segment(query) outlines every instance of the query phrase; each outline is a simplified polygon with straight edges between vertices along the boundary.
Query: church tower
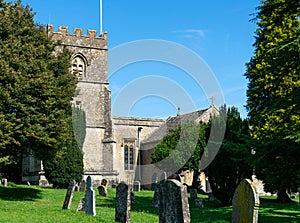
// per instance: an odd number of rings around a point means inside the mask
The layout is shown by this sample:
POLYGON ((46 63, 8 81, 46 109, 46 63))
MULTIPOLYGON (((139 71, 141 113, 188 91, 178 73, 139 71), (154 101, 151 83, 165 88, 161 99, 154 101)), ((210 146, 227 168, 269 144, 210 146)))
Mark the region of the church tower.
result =
POLYGON ((117 176, 117 172, 113 168, 113 153, 114 141, 112 138, 111 101, 111 93, 108 87, 108 59, 107 32, 102 32, 98 37, 95 30, 88 30, 88 35, 83 35, 81 28, 75 28, 72 34, 68 32, 68 27, 59 25, 58 32, 54 32, 53 25, 48 25, 47 30, 48 36, 55 41, 60 41, 60 45, 55 50, 55 52, 60 52, 65 48, 72 52, 71 63, 72 72, 77 76, 78 82, 76 92, 72 104, 78 107, 84 111, 86 119, 86 125, 84 142, 82 147, 84 166, 84 178, 90 175, 96 184, 104 177, 113 180, 117 176))

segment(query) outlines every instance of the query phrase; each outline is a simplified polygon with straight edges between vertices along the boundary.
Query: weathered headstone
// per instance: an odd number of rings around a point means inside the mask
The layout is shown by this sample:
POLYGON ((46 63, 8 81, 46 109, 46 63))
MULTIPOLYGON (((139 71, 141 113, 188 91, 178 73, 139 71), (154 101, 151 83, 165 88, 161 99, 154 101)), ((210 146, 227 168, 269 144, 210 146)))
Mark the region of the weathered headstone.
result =
POLYGON ((203 199, 201 198, 196 198, 195 201, 195 206, 198 207, 203 208, 204 207, 203 203, 203 199))
POLYGON ((131 198, 130 187, 124 182, 120 182, 122 183, 119 183, 116 189, 116 200, 115 217, 115 221, 123 223, 129 223, 130 221, 130 216, 131 198))
POLYGON ((217 198, 212 194, 214 193, 209 193, 208 196, 208 201, 212 201, 212 202, 217 200, 217 198))
POLYGON ((157 186, 156 189, 155 189, 153 198, 152 203, 152 207, 154 208, 158 208, 159 198, 159 190, 157 186))
POLYGON ((152 182, 151 186, 151 190, 154 191, 156 190, 157 186, 157 184, 158 178, 156 173, 155 172, 152 176, 152 181, 150 182, 152 182))
POLYGON ((80 199, 77 209, 77 211, 82 212, 84 212, 84 206, 85 208, 84 201, 86 199, 83 198, 81 199, 80 199))
POLYGON ((98 188, 99 195, 102 196, 107 197, 108 195, 106 187, 102 185, 101 184, 98 188))
POLYGON ((245 223, 243 222, 252 223, 257 223, 258 221, 259 198, 256 192, 256 190, 251 180, 247 179, 243 179, 239 184, 234 194, 232 204, 232 223, 245 223))
POLYGON ((7 187, 7 182, 8 184, 7 178, 3 178, 2 181, 4 187, 7 187))
POLYGON ((84 208, 85 214, 90 215, 96 216, 95 203, 95 192, 92 187, 92 180, 90 176, 88 176, 86 180, 86 192, 84 200, 84 208))
POLYGON ((131 205, 136 204, 136 201, 134 192, 131 191, 130 194, 131 205))
POLYGON ((191 188, 190 191, 190 195, 191 199, 197 199, 198 198, 197 189, 191 188))
POLYGON ((178 180, 171 179, 164 181, 160 182, 159 189, 159 223, 190 223, 190 215, 188 199, 187 188, 182 184, 178 180))
POLYGON ((141 187, 141 185, 140 181, 135 181, 134 184, 133 190, 139 192, 141 187))
POLYGON ((81 192, 85 192, 86 190, 86 184, 85 180, 82 180, 79 185, 79 191, 81 192))
POLYGON ((101 185, 105 187, 106 189, 108 186, 108 182, 109 184, 108 180, 104 179, 101 180, 101 185))
POLYGON ((77 183, 76 182, 75 189, 74 189, 77 193, 79 191, 79 187, 77 183))
POLYGON ((71 204, 74 192, 75 186, 75 182, 76 184, 75 180, 71 180, 73 181, 70 181, 67 191, 63 205, 62 209, 70 209, 71 204))

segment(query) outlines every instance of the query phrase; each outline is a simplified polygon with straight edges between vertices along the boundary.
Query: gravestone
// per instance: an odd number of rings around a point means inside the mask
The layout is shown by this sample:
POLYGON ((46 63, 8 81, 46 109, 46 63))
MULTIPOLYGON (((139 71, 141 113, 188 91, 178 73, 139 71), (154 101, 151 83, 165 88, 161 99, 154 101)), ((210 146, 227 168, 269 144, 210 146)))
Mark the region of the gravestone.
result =
POLYGON ((136 204, 136 201, 134 192, 131 191, 130 194, 131 205, 136 204))
POLYGON ((151 190, 154 191, 156 190, 157 186, 157 184, 158 178, 156 173, 155 172, 152 176, 152 181, 150 182, 152 182, 151 186, 151 190))
POLYGON ((75 189, 74 189, 77 193, 79 191, 79 187, 77 183, 76 182, 75 189))
POLYGON ((85 214, 90 215, 96 216, 95 203, 95 192, 92 187, 92 180, 90 176, 88 176, 86 182, 86 192, 84 200, 84 208, 85 214))
POLYGON ((119 183, 116 189, 116 200, 115 217, 115 221, 123 223, 129 223, 130 221, 130 216, 131 198, 130 187, 124 182, 120 182, 122 183, 119 183))
POLYGON ((199 198, 196 198, 195 201, 195 206, 198 207, 203 208, 204 207, 203 203, 203 199, 199 198))
POLYGON ((102 196, 107 197, 108 195, 106 187, 102 185, 101 184, 98 188, 99 195, 102 196))
POLYGON ((161 181, 159 187, 159 223, 190 223, 190 215, 188 199, 187 188, 182 184, 178 180, 170 179, 165 181, 161 181))
POLYGON ((108 180, 104 179, 101 180, 101 185, 105 187, 106 189, 108 186, 108 182, 109 184, 108 180))
POLYGON ((84 212, 84 206, 85 208, 84 202, 84 198, 80 199, 77 209, 77 211, 82 212, 84 212))
POLYGON ((163 181, 167 180, 168 175, 167 174, 165 171, 163 172, 162 173, 160 177, 160 182, 158 182, 159 184, 162 180, 163 181))
POLYGON ((7 178, 3 178, 2 181, 4 187, 7 187, 7 182, 8 184, 7 178))
POLYGON ((62 209, 70 209, 71 204, 74 192, 76 182, 74 181, 76 180, 71 180, 73 181, 70 181, 67 191, 63 205, 62 209))
POLYGON ((251 223, 257 223, 258 221, 259 198, 256 192, 256 190, 251 180, 247 179, 243 179, 239 184, 235 191, 233 198, 232 205, 232 223, 240 223, 244 222, 251 223))
POLYGON ((154 192, 154 194, 152 202, 152 207, 154 208, 158 208, 159 198, 159 191, 158 186, 157 186, 154 192))
POLYGON ((190 191, 190 195, 191 199, 197 199, 198 198, 197 189, 191 188, 190 191))
POLYGON ((85 180, 82 180, 79 185, 79 191, 81 192, 85 192, 86 190, 86 184, 85 180))
POLYGON ((140 190, 141 185, 140 181, 135 181, 134 184, 133 190, 139 192, 140 190))

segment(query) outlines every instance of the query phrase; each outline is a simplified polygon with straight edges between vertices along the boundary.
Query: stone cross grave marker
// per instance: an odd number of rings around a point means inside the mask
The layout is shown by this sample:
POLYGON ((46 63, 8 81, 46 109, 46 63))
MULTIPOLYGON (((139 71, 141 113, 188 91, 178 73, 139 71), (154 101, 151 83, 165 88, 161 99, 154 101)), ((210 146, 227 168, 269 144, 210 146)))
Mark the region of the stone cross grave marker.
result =
POLYGON ((174 179, 170 179, 165 181, 161 181, 159 187, 159 223, 191 223, 190 216, 187 188, 183 184, 178 181, 174 179))
POLYGON ((235 191, 233 198, 232 205, 232 223, 241 223, 245 222, 250 223, 257 223, 258 221, 259 198, 256 192, 256 190, 251 180, 247 179, 243 179, 239 184, 235 191))
POLYGON ((75 184, 76 184, 75 180, 71 180, 73 181, 70 181, 67 191, 63 205, 62 209, 68 209, 66 210, 70 209, 71 204, 75 188, 75 184))
POLYGON ((122 183, 119 183, 116 189, 116 200, 115 217, 115 221, 123 223, 129 223, 130 221, 130 216, 131 198, 130 187, 124 182, 120 182, 122 183))
POLYGON ((84 200, 84 208, 85 214, 90 215, 96 216, 95 203, 95 192, 92 187, 92 179, 89 175, 86 180, 86 192, 84 200))

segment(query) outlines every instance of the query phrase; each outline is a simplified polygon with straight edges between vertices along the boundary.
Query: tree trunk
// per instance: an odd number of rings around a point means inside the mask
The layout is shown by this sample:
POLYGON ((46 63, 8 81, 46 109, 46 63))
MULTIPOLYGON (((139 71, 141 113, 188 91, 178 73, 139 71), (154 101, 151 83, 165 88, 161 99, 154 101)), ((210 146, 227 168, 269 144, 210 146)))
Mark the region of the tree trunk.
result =
POLYGON ((287 194, 285 189, 281 189, 283 190, 278 191, 277 196, 277 201, 280 203, 288 203, 292 201, 289 197, 288 194, 287 194))

